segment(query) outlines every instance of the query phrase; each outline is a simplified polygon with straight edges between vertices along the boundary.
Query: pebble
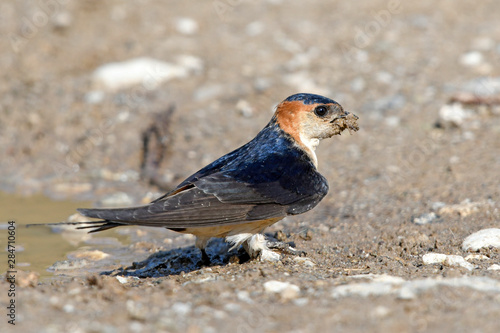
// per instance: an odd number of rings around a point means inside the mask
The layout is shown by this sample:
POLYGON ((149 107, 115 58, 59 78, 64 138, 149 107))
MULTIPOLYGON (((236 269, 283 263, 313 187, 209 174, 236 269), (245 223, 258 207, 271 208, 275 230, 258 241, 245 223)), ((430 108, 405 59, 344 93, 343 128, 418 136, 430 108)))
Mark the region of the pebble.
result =
POLYGON ((73 313, 75 309, 75 307, 71 304, 65 304, 63 307, 63 311, 67 313, 73 313))
POLYGON ((286 84, 294 88, 298 91, 308 91, 317 94, 326 96, 331 94, 328 89, 321 87, 315 82, 308 71, 300 71, 294 73, 288 74, 284 76, 283 81, 286 84))
POLYGON ((415 224, 419 225, 423 225, 435 222, 437 222, 439 218, 434 212, 430 212, 432 213, 427 213, 423 214, 418 217, 412 219, 412 222, 415 224))
POLYGON ((17 270, 17 274, 15 282, 21 288, 30 287, 34 287, 38 285, 39 277, 39 273, 35 272, 26 272, 21 270, 17 270))
POLYGON ((53 15, 52 19, 52 23, 55 29, 65 29, 71 26, 73 22, 73 17, 69 11, 68 11, 62 10, 64 11, 59 11, 53 15))
POLYGON ((248 291, 243 290, 241 291, 237 291, 236 295, 238 299, 239 300, 245 302, 249 304, 251 304, 254 302, 250 297, 250 295, 248 291))
POLYGON ((380 98, 374 101, 373 106, 373 108, 377 110, 377 111, 394 110, 398 110, 402 108, 403 108, 406 103, 406 97, 402 94, 394 94, 396 95, 385 96, 387 97, 380 98))
POLYGON ((477 51, 472 51, 461 55, 460 59, 460 63, 465 66, 470 67, 474 67, 479 65, 483 63, 484 59, 484 58, 481 52, 477 51))
POLYGON ((236 107, 236 108, 244 117, 248 118, 252 117, 254 110, 254 109, 250 104, 248 101, 241 99, 237 102, 236 107))
POLYGON ((476 96, 485 97, 494 97, 500 94, 500 77, 480 77, 467 82, 463 85, 462 90, 471 93, 476 96))
POLYGON ((145 306, 141 303, 134 301, 130 299, 126 301, 126 309, 130 319, 135 320, 141 321, 145 321, 146 320, 149 313, 149 308, 145 306))
POLYGON ((52 188, 53 191, 58 193, 61 194, 67 195, 71 195, 88 192, 92 190, 92 184, 88 183, 58 183, 60 184, 55 184, 52 188))
POLYGON ((192 35, 198 32, 199 28, 198 22, 191 18, 183 17, 184 18, 180 18, 175 21, 175 27, 178 32, 182 34, 188 35, 192 35))
POLYGON ((246 26, 245 31, 248 36, 256 36, 262 34, 265 30, 265 26, 263 22, 261 21, 255 21, 253 22, 252 22, 246 26))
POLYGON ((472 260, 486 260, 490 259, 490 258, 484 255, 480 254, 470 254, 465 257, 465 260, 469 261, 472 260))
POLYGON ((85 94, 84 99, 84 101, 88 104, 97 104, 102 103, 105 97, 105 93, 102 91, 96 90, 98 91, 91 91, 85 94))
POLYGON ((442 127, 446 128, 455 127, 461 127, 466 121, 474 116, 474 112, 472 110, 463 108, 462 104, 458 103, 454 103, 450 104, 446 104, 441 107, 438 114, 438 124, 442 127))
POLYGON ((391 312, 391 310, 387 307, 380 305, 376 307, 375 307, 371 313, 372 317, 377 318, 384 318, 388 316, 391 312))
POLYGON ((303 257, 294 257, 293 261, 297 263, 298 264, 302 265, 306 267, 313 267, 317 265, 311 260, 311 259, 303 257))
POLYGON ((192 310, 192 306, 188 303, 177 302, 173 304, 171 308, 173 312, 174 312, 180 316, 184 316, 188 315, 191 311, 192 310))
POLYGON ((401 122, 399 117, 395 116, 387 116, 385 120, 385 124, 390 127, 399 127, 401 122))
POLYGON ((49 271, 53 271, 70 270, 81 268, 88 266, 90 262, 84 259, 78 259, 76 260, 68 260, 58 261, 48 268, 49 271))
POLYGON ((272 80, 268 78, 263 77, 259 77, 254 80, 253 85, 254 88, 257 92, 261 93, 269 89, 272 85, 272 80))
POLYGON ((389 84, 393 82, 393 75, 388 72, 384 71, 381 71, 376 73, 375 78, 379 83, 389 84))
POLYGON ((446 260, 447 256, 446 254, 434 253, 428 253, 424 255, 423 255, 422 259, 424 264, 428 265, 429 264, 442 263, 446 260))
MULTIPOLYGON (((406 281, 398 277, 393 277, 394 279, 385 278, 381 281, 362 283, 357 283, 337 286, 333 288, 330 294, 332 298, 337 298, 353 296, 359 296, 363 297, 388 295, 392 294, 401 299, 415 299, 418 295, 427 290, 444 286, 455 288, 469 288, 478 291, 490 293, 500 293, 500 281, 485 277, 474 277, 464 276, 456 278, 431 278, 406 281)), ((438 293, 441 291, 438 288, 438 293)))
POLYGON ((366 81, 361 77, 357 77, 351 81, 350 84, 351 90, 354 92, 360 92, 364 90, 366 86, 366 81))
POLYGON ((92 77, 95 86, 99 87, 108 91, 113 91, 134 86, 142 83, 146 89, 154 89, 162 83, 177 78, 184 78, 189 76, 193 70, 199 70, 201 60, 195 57, 190 56, 179 60, 180 64, 175 64, 146 57, 137 58, 121 62, 117 62, 105 64, 99 67, 93 72, 92 77))
POLYGON ((309 299, 305 297, 296 299, 293 301, 294 305, 301 307, 307 305, 309 303, 309 299))
POLYGON ((275 294, 279 294, 283 301, 289 300, 297 298, 300 292, 300 288, 293 284, 287 282, 283 282, 275 280, 271 280, 264 283, 264 288, 266 293, 275 294))
POLYGON ((217 84, 207 84, 197 89, 193 94, 193 96, 194 100, 199 101, 204 101, 208 100, 213 99, 221 95, 225 92, 225 89, 223 85, 217 84))
POLYGON ((223 307, 225 311, 235 313, 237 313, 241 311, 241 306, 239 304, 235 303, 225 303, 223 307))
POLYGON ((117 192, 115 193, 110 195, 106 197, 99 201, 99 206, 108 207, 115 207, 128 206, 132 205, 134 201, 133 200, 127 193, 123 192, 117 192))
POLYGON ((465 268, 468 270, 472 270, 476 267, 465 260, 462 256, 454 255, 449 255, 437 253, 430 253, 423 255, 422 260, 425 265, 440 263, 449 266, 457 266, 465 268))
POLYGON ((458 204, 452 205, 444 205, 437 209, 438 214, 449 214, 447 215, 457 214, 463 217, 470 215, 479 211, 481 207, 490 206, 494 203, 491 201, 474 202, 469 199, 467 199, 458 204))
POLYGON ((491 265, 491 266, 486 269, 488 270, 500 270, 500 265, 496 264, 495 264, 491 265))
POLYGON ((495 248, 500 248, 500 228, 489 228, 487 229, 483 229, 477 232, 470 235, 463 241, 462 248, 465 251, 471 250, 472 251, 477 251, 482 248, 494 247, 495 248))
POLYGON ((129 279, 127 277, 119 276, 120 275, 116 276, 116 279, 122 284, 128 283, 129 281, 129 279))
POLYGON ((74 258, 75 257, 79 259, 85 259, 93 261, 98 261, 106 258, 110 256, 110 255, 104 252, 98 250, 95 250, 91 251, 85 251, 74 254, 74 258))
POLYGON ((495 45, 495 41, 492 38, 483 36, 482 37, 478 37, 474 38, 471 45, 472 49, 484 51, 488 51, 493 49, 495 45))

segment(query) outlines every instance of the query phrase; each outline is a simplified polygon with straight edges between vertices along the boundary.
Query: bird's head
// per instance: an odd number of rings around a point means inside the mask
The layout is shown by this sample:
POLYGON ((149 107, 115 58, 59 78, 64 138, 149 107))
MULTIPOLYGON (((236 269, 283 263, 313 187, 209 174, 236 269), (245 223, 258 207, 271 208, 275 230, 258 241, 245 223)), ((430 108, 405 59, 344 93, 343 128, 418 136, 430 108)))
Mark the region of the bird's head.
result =
POLYGON ((311 157, 315 165, 318 163, 314 152, 320 140, 341 134, 342 130, 356 131, 359 129, 357 123, 358 117, 344 110, 341 105, 331 99, 315 94, 300 93, 291 96, 287 98, 277 106, 275 118, 279 126, 294 139, 296 143, 304 149, 311 157))

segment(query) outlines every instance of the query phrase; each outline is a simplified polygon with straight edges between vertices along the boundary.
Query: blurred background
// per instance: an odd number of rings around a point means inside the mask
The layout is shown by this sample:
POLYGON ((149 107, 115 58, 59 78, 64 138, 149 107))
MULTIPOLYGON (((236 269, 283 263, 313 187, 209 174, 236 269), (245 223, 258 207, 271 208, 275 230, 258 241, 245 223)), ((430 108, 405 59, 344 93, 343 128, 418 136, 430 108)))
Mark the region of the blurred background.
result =
MULTIPOLYGON (((207 163, 251 139, 268 121, 276 104, 295 92, 309 92, 329 96, 360 117, 363 130, 347 142, 353 154, 374 153, 378 156, 407 143, 410 136, 433 126, 441 107, 457 91, 476 78, 496 78, 499 74, 500 26, 494 21, 497 3, 489 0, 479 6, 463 1, 443 1, 438 4, 391 1, 362 1, 358 3, 315 1, 305 5, 298 1, 207 1, 202 3, 186 1, 6 1, 0 7, 1 54, 0 144, 2 151, 0 188, 10 193, 31 194, 42 192, 52 197, 94 199, 97 191, 113 193, 117 190, 102 183, 139 181, 143 142, 141 136, 155 121, 154 115, 175 107, 168 130, 168 156, 161 164, 163 181, 174 184, 207 163), (369 137, 372 147, 364 147, 362 137, 369 137), (387 143, 380 136, 390 137, 387 143)), ((320 165, 325 169, 337 161, 328 158, 338 149, 333 142, 320 149, 320 165)), ((376 173, 386 173, 385 166, 373 165, 376 173)))
MULTIPOLYGON (((15 219, 19 226, 32 222, 54 222, 67 220, 77 207, 102 206, 127 206, 149 202, 206 164, 252 139, 269 121, 277 103, 297 92, 317 93, 332 98, 359 117, 360 132, 323 141, 318 150, 319 170, 330 182, 330 193, 316 210, 302 217, 287 218, 271 229, 299 233, 308 228, 319 233, 318 244, 336 244, 368 252, 377 237, 384 235, 393 243, 407 232, 418 234, 424 232, 413 222, 419 217, 430 223, 425 232, 427 238, 412 255, 405 252, 408 244, 389 245, 384 251, 400 257, 422 254, 437 238, 449 254, 458 251, 463 237, 481 228, 498 225, 500 184, 500 2, 491 0, 479 4, 468 1, 307 1, 255 0, 167 1, 163 0, 2 1, 0 5, 0 179, 2 228, 6 230, 6 221, 15 219)), ((82 243, 64 241, 47 228, 22 231, 25 236, 18 238, 22 265, 43 274, 52 262, 65 259, 68 250, 77 250, 82 243), (62 246, 49 255, 45 247, 62 246)), ((114 239, 126 243, 172 237, 174 243, 160 243, 166 247, 189 245, 193 239, 165 231, 131 231, 104 235, 105 240, 83 243, 113 251, 114 239)))

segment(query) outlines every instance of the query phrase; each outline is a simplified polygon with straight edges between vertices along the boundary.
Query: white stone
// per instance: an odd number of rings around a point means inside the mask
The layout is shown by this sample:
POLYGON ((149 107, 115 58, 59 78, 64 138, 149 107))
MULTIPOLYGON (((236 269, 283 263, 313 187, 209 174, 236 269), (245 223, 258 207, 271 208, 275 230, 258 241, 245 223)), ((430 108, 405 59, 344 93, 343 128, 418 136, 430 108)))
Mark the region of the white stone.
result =
POLYGON ((447 206, 446 205, 446 203, 442 202, 435 202, 433 203, 432 204, 432 210, 437 211, 443 207, 447 206))
POLYGON ((469 66, 472 67, 480 65, 484 60, 484 58, 481 52, 476 51, 472 51, 464 54, 460 57, 460 63, 465 66, 469 66))
POLYGON ((194 19, 185 17, 184 18, 180 18, 175 21, 175 27, 178 32, 187 35, 191 35, 197 33, 199 29, 199 25, 198 24, 194 19))
POLYGON ((487 260, 490 258, 486 256, 481 254, 470 254, 465 257, 465 260, 469 261, 472 260, 487 260))
POLYGON ((251 304, 255 302, 250 298, 250 295, 248 291, 244 290, 240 291, 237 291, 236 295, 238 299, 238 300, 251 304))
POLYGON ((95 91, 91 91, 86 94, 85 93, 84 99, 86 103, 91 104, 96 104, 100 103, 104 100, 105 96, 105 93, 102 91, 97 90, 95 91))
POLYGON ((67 313, 73 313, 75 309, 75 307, 71 304, 65 304, 63 307, 63 311, 67 313))
POLYGON ((62 29, 70 27, 73 22, 73 17, 69 11, 64 11, 64 10, 58 12, 54 14, 52 18, 52 22, 55 28, 62 29))
POLYGON ((424 264, 429 265, 427 264, 444 263, 447 257, 447 255, 446 254, 434 253, 428 253, 424 255, 423 255, 422 259, 424 264))
POLYGON ((475 266, 465 260, 462 256, 454 255, 448 255, 444 263, 449 266, 459 266, 467 269, 468 270, 472 270, 476 267, 475 266))
POLYGON ((385 124, 390 127, 398 127, 400 124, 400 118, 396 116, 387 116, 385 120, 385 124))
POLYGON ((393 82, 393 75, 390 73, 385 71, 381 71, 376 73, 375 77, 378 82, 386 84, 389 84, 393 82))
POLYGON ((500 92, 500 77, 494 77, 488 76, 486 77, 480 77, 467 82, 462 86, 462 90, 469 92, 476 96, 485 97, 493 97, 497 96, 500 92))
POLYGON ((391 312, 389 308, 382 305, 379 305, 372 310, 371 315, 376 318, 384 318, 388 316, 391 312))
POLYGON ((349 296, 354 295, 364 297, 382 295, 384 295, 392 293, 394 288, 394 284, 387 282, 370 282, 366 283, 359 283, 340 286, 333 289, 331 295, 333 298, 337 298, 349 296))
POLYGON ((438 216, 433 212, 429 213, 428 213, 420 215, 420 216, 413 219, 412 222, 418 225, 422 225, 434 222, 435 221, 438 219, 438 216))
POLYGON ((128 283, 129 279, 126 277, 120 276, 116 276, 116 279, 122 284, 128 283))
POLYGON ((432 278, 407 281, 401 281, 401 278, 392 279, 383 279, 383 282, 356 283, 334 287, 331 292, 331 297, 335 298, 355 296, 367 297, 369 296, 394 295, 402 299, 413 299, 423 292, 427 290, 443 286, 454 288, 469 288, 477 291, 489 293, 500 293, 500 281, 485 277, 473 277, 465 276, 456 278, 432 278))
POLYGON ((316 265, 311 259, 303 257, 295 257, 294 256, 293 261, 297 263, 305 266, 306 267, 313 267, 316 265))
POLYGON ((275 280, 271 280, 264 283, 264 288, 267 293, 279 294, 283 300, 287 300, 296 298, 300 292, 300 288, 293 284, 287 282, 283 282, 275 280))
POLYGON ((288 74, 284 76, 283 81, 286 84, 294 88, 298 91, 306 91, 317 94, 326 96, 330 94, 329 90, 325 88, 318 85, 308 71, 300 71, 294 73, 288 74))
POLYGON ((449 255, 437 253, 427 253, 422 258, 424 264, 430 264, 441 263, 448 266, 459 266, 465 268, 469 270, 474 270, 475 266, 467 262, 462 256, 454 255, 449 255))
POLYGON ((309 299, 305 297, 301 298, 299 298, 294 300, 293 302, 295 305, 300 307, 303 306, 307 305, 309 303, 309 299))
POLYGON ((161 61, 146 57, 142 57, 121 62, 110 63, 103 65, 96 69, 92 75, 93 81, 95 86, 104 88, 111 91, 117 90, 134 86, 139 84, 143 85, 145 89, 154 89, 162 83, 177 78, 183 78, 188 76, 196 68, 192 68, 193 65, 199 66, 198 61, 195 65, 193 61, 189 64, 175 64, 161 61))
POLYGON ((490 200, 474 202, 469 199, 466 199, 458 204, 449 205, 445 205, 441 207, 437 210, 438 214, 446 214, 450 215, 457 214, 463 217, 478 212, 482 208, 489 206, 493 206, 494 202, 490 200))
POLYGON ((177 302, 172 305, 172 311, 181 316, 185 316, 189 314, 190 311, 191 313, 192 306, 188 303, 177 302))
POLYGON ((492 38, 483 36, 481 37, 477 37, 473 39, 472 44, 472 48, 476 50, 487 51, 491 50, 495 47, 495 42, 492 38))
POLYGON ((256 36, 262 34, 265 30, 265 26, 263 22, 261 21, 255 21, 253 22, 252 22, 246 26, 245 31, 248 36, 256 36))
POLYGON ((128 206, 132 205, 134 201, 133 200, 127 193, 123 192, 117 192, 115 193, 103 198, 100 202, 100 204, 104 207, 115 207, 128 206))
POLYGON ((451 104, 447 104, 443 105, 439 111, 439 121, 442 125, 447 126, 454 126, 459 127, 463 125, 467 119, 470 119, 474 114, 474 112, 468 109, 463 108, 462 104, 458 103, 451 104))
POLYGON ((356 78, 352 80, 350 84, 351 88, 352 91, 356 92, 360 92, 364 90, 366 86, 366 81, 361 77, 356 77, 356 78))
POLYGON ((472 251, 478 251, 479 249, 489 247, 500 248, 500 228, 487 228, 489 229, 484 229, 470 235, 463 241, 462 248, 465 251, 471 250, 472 251))
POLYGON ((491 266, 486 269, 488 270, 500 270, 500 265, 496 264, 495 264, 491 265, 491 266))

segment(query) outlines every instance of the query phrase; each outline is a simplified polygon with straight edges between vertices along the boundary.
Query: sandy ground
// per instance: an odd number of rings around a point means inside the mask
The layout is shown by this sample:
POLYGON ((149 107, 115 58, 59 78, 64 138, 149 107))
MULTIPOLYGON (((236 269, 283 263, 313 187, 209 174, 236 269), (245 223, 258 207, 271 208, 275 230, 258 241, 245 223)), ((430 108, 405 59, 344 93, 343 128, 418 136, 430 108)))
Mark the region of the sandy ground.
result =
MULTIPOLYGON (((500 269, 500 248, 491 245, 476 252, 463 250, 463 239, 484 228, 500 228, 500 113, 498 80, 500 73, 500 2, 486 0, 479 5, 468 1, 358 1, 203 1, 51 1, 1 2, 0 7, 0 105, 1 189, 12 194, 31 195, 41 193, 54 199, 87 200, 98 206, 133 205, 152 199, 164 190, 141 178, 142 133, 159 121, 154 118, 174 104, 175 110, 164 131, 168 150, 160 168, 159 181, 166 189, 218 157, 248 141, 268 122, 277 103, 295 92, 312 92, 330 96, 359 117, 360 131, 323 141, 318 150, 319 170, 330 182, 330 192, 315 210, 277 223, 266 231, 271 236, 291 243, 308 254, 302 258, 285 254, 279 263, 248 261, 240 249, 227 254, 224 243, 213 241, 209 251, 215 264, 201 268, 192 237, 150 228, 125 228, 92 237, 59 230, 54 241, 72 245, 71 252, 43 256, 56 271, 53 278, 39 278, 30 271, 46 276, 34 263, 18 268, 16 291, 16 326, 10 325, 2 312, 1 332, 367 332, 498 332, 500 328, 500 269), (147 81, 127 87, 112 88, 95 79, 94 72, 100 65, 147 56, 173 65, 171 72, 153 71, 147 81), (455 104, 453 120, 439 119, 439 111, 461 92, 480 98, 479 104, 455 104), (458 255, 460 259, 425 264, 423 256, 432 253, 458 255)), ((30 221, 20 216, 16 241, 29 251, 44 253, 52 244, 23 240, 22 224, 30 221)), ((9 282, 1 282, 1 308, 7 311, 9 282)), ((32 220, 37 208, 26 200, 22 206, 32 220)), ((54 231, 45 228, 35 230, 38 241, 54 231)), ((60 211, 55 221, 68 219, 68 214, 60 211)), ((8 228, 3 220, 2 235, 8 228)))

